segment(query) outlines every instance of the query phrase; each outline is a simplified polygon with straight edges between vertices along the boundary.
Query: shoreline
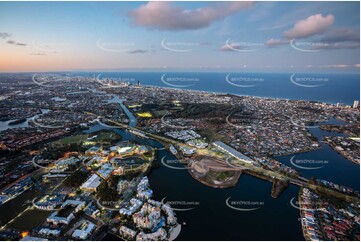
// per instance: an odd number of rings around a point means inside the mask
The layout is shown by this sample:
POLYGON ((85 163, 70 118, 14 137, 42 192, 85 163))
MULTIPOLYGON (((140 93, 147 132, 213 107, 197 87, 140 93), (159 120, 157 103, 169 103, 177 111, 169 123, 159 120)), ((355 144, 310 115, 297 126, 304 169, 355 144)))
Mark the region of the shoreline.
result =
POLYGON ((335 151, 340 155, 341 155, 346 159, 350 161, 355 164, 360 165, 360 163, 358 162, 346 153, 345 151, 341 150, 337 150, 336 148, 336 144, 332 143, 334 142, 325 141, 325 143, 326 143, 335 151))
MULTIPOLYGON (((192 89, 182 88, 166 87, 162 86, 150 85, 142 85, 142 87, 153 88, 167 89, 179 91, 179 90, 189 92, 202 93, 207 94, 222 95, 238 97, 246 97, 262 99, 282 100, 289 101, 299 101, 312 102, 322 104, 335 105, 339 102, 327 102, 315 100, 298 99, 294 99, 282 97, 274 97, 262 96, 252 95, 240 94, 223 92, 215 91, 208 91, 192 89)), ((352 105, 350 104, 345 104, 348 105, 352 105)))

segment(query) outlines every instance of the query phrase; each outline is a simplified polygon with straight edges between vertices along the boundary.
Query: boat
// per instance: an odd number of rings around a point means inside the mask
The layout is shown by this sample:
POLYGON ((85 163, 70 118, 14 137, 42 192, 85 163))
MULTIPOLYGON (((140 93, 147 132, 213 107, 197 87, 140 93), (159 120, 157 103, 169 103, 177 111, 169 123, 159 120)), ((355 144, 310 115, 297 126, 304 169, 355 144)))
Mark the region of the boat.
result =
POLYGON ((171 146, 169 148, 172 154, 175 155, 177 154, 177 151, 173 145, 169 145, 171 146))

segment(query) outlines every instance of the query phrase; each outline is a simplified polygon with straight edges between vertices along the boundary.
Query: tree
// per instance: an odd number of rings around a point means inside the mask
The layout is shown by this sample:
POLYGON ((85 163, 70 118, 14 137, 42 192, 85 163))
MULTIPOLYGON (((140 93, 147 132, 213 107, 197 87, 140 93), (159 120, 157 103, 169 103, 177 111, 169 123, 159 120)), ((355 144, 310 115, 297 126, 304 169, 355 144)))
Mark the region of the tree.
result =
POLYGON ((64 185, 68 187, 78 187, 84 182, 88 175, 87 176, 87 172, 79 170, 78 170, 74 172, 69 176, 68 176, 64 182, 64 185))
POLYGON ((106 201, 116 201, 118 199, 118 195, 117 191, 113 188, 109 187, 107 183, 103 183, 98 187, 97 192, 97 196, 101 198, 101 200, 106 201))

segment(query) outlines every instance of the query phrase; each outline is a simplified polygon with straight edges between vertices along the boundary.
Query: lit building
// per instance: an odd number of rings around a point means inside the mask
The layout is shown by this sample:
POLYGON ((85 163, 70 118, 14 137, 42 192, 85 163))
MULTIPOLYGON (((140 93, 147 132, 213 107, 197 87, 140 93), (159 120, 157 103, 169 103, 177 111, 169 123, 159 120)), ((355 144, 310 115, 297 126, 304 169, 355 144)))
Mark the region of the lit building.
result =
POLYGON ((101 179, 97 174, 93 174, 90 178, 83 183, 80 188, 83 190, 88 191, 96 191, 97 187, 100 185, 102 180, 101 179))
POLYGON ((85 151, 85 155, 93 155, 101 153, 102 149, 103 148, 96 146, 94 146, 89 149, 85 151))
POLYGON ((134 240, 135 236, 136 236, 137 232, 125 226, 121 226, 119 229, 119 234, 124 237, 131 240, 134 240))
POLYGON ((51 229, 45 228, 41 228, 38 233, 41 235, 45 235, 48 236, 50 235, 55 236, 59 236, 61 232, 61 230, 57 229, 51 229))
POLYGON ((19 241, 48 241, 48 239, 38 237, 26 236, 19 241))
POLYGON ((114 169, 112 165, 109 163, 105 163, 97 172, 98 175, 105 180, 110 176, 114 169))
POLYGON ((47 222, 55 224, 68 224, 75 218, 74 213, 76 213, 83 209, 85 207, 85 203, 84 201, 72 200, 66 200, 61 206, 61 210, 53 212, 47 219, 47 222), (73 207, 71 208, 68 207, 73 207))
POLYGON ((90 221, 84 220, 78 228, 78 229, 75 230, 72 235, 73 238, 78 239, 86 240, 88 238, 95 228, 95 224, 91 223, 90 221))
POLYGON ((119 211, 120 214, 129 216, 136 212, 143 204, 143 202, 137 199, 133 198, 130 200, 131 206, 127 208, 121 208, 119 211))
POLYGON ((213 142, 213 145, 235 158, 247 163, 253 163, 254 161, 248 157, 239 152, 231 147, 220 141, 215 141, 217 142, 213 142))
POLYGON ((354 109, 358 108, 359 102, 358 100, 355 100, 353 104, 353 108, 356 108, 354 109))
POLYGON ((141 232, 137 235, 136 240, 139 241, 146 241, 165 240, 167 237, 167 233, 162 227, 155 232, 151 233, 147 233, 141 232))

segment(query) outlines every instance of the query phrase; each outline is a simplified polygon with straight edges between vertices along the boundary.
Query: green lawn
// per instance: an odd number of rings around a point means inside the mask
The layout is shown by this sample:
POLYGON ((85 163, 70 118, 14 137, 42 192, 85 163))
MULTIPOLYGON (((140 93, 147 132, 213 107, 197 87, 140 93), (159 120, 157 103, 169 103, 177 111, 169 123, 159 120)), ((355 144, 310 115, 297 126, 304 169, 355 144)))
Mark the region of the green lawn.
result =
POLYGON ((85 141, 99 142, 103 142, 117 140, 121 138, 121 136, 113 132, 109 131, 105 131, 95 134, 85 134, 75 135, 63 138, 52 143, 54 145, 62 145, 64 146, 72 144, 80 144, 85 141), (92 138, 92 139, 88 140, 88 138, 92 138), (97 136, 93 138, 92 137, 94 136, 97 136))
POLYGON ((24 231, 28 231, 42 224, 51 213, 52 212, 46 211, 42 211, 33 209, 25 212, 19 217, 12 222, 12 223, 8 225, 8 227, 24 231))

